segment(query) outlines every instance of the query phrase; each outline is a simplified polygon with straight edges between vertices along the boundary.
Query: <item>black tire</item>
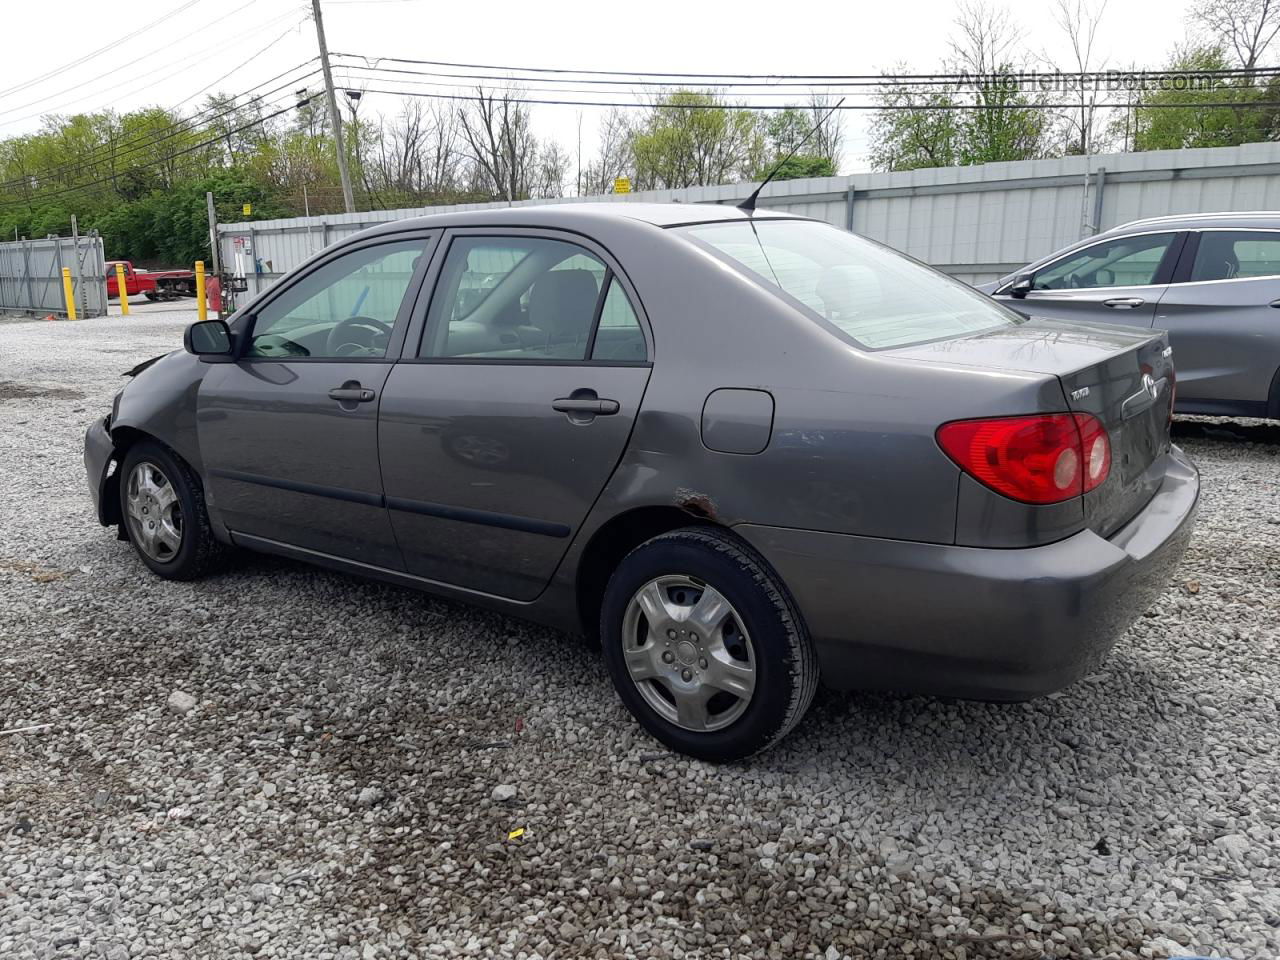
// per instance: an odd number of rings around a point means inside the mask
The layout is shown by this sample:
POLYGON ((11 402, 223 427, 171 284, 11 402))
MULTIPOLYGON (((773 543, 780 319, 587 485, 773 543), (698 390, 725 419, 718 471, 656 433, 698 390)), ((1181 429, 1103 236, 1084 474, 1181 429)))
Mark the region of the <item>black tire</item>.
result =
POLYGON ((623 559, 609 581, 603 599, 600 629, 604 660, 620 698, 645 729, 670 748, 706 761, 723 762, 741 759, 771 747, 798 723, 812 702, 820 672, 806 629, 784 586, 758 553, 731 535, 711 527, 689 527, 658 536, 637 547, 623 559), (714 588, 728 601, 749 637, 755 672, 755 687, 741 714, 721 729, 698 731, 687 729, 663 716, 647 700, 629 671, 624 654, 624 621, 633 596, 657 577, 686 577, 714 588))
POLYGON ((208 517, 201 483, 189 466, 169 448, 158 442, 148 440, 136 443, 128 451, 120 467, 119 493, 121 525, 142 562, 154 573, 166 579, 188 581, 202 577, 214 568, 225 552, 223 545, 215 539, 208 517), (169 557, 159 558, 150 555, 134 535, 129 518, 129 485, 134 469, 144 463, 151 463, 161 472, 176 496, 181 523, 181 539, 178 547, 169 557))

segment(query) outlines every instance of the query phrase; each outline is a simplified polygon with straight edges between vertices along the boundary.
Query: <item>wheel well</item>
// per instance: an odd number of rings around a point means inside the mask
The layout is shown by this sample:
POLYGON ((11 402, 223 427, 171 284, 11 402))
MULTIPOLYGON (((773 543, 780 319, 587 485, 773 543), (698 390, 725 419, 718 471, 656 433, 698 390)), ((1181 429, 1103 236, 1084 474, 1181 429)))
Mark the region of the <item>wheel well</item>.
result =
POLYGON ((119 504, 119 493, 120 473, 124 458, 130 448, 138 442, 156 439, 150 435, 133 427, 117 427, 110 430, 113 446, 113 456, 114 468, 105 481, 103 492, 103 501, 100 505, 100 513, 105 525, 118 524, 122 522, 119 504))
POLYGON ((604 591, 612 574, 624 557, 634 548, 654 537, 676 529, 694 526, 720 526, 690 511, 673 506, 650 506, 637 508, 611 518, 595 532, 579 560, 577 578, 577 600, 580 619, 585 633, 591 640, 598 640, 598 626, 604 591))
POLYGON ((1268 402, 1267 417, 1274 419, 1280 419, 1280 369, 1279 367, 1273 377, 1268 402))

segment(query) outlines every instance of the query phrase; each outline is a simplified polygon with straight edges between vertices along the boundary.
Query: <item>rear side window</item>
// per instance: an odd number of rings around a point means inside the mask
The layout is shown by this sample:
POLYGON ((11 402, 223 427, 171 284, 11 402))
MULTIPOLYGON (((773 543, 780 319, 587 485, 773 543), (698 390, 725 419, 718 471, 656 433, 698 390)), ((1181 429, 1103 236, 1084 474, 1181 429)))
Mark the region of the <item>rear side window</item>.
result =
POLYGON ((1160 265, 1177 234, 1163 233, 1124 237, 1091 245, 1037 271, 1034 277, 1034 290, 1084 289, 1154 284, 1160 265))
POLYGON ((637 318, 624 291, 601 259, 576 244, 539 237, 459 237, 451 243, 430 307, 427 334, 418 356, 430 358, 459 358, 516 361, 646 360, 646 349, 637 318))
POLYGON ((880 245, 825 224, 810 221, 760 220, 695 225, 678 229, 696 243, 833 328, 860 348, 876 350, 956 337, 1001 326, 1020 324, 1024 319, 971 288, 880 245))
POLYGON ((1206 231, 1201 234, 1190 278, 1190 282, 1276 276, 1280 274, 1280 233, 1235 231, 1206 231))

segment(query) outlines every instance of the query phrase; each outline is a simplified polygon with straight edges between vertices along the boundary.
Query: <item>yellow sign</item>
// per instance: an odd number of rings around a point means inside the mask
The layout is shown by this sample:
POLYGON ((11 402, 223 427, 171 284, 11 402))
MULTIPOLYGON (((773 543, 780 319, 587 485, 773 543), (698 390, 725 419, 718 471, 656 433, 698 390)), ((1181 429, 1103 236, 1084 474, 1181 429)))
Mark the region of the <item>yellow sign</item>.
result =
POLYGON ((244 216, 250 216, 252 213, 252 207, 251 203, 244 203, 242 207, 242 212, 244 216))
POLYGON ((628 177, 619 177, 614 179, 614 194, 625 194, 631 192, 631 184, 628 177))

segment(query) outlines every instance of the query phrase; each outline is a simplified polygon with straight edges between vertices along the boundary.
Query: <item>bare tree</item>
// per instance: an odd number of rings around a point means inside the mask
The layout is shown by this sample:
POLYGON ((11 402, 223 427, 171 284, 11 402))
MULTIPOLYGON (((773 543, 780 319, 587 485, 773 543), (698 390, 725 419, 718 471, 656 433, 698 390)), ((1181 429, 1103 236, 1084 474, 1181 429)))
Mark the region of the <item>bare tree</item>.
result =
POLYGON ((597 195, 609 193, 616 178, 627 175, 632 167, 631 143, 632 126, 623 109, 615 107, 610 110, 601 121, 599 128, 599 145, 596 158, 585 167, 582 173, 583 191, 588 195, 597 195))
POLYGON ((832 108, 836 105, 836 98, 826 94, 815 93, 810 96, 808 107, 809 118, 814 125, 821 124, 815 131, 806 149, 810 153, 830 160, 833 169, 839 170, 844 144, 844 117, 841 111, 832 112, 832 108))
POLYGON ((572 163, 569 153, 555 141, 546 141, 539 150, 530 193, 533 197, 548 198, 564 197, 566 183, 572 163))
POLYGON ((1197 0, 1188 16, 1190 20, 1210 33, 1213 39, 1230 48, 1242 68, 1251 70, 1258 66, 1271 43, 1280 31, 1280 0, 1197 0))
MULTIPOLYGON (((1070 43, 1072 56, 1068 72, 1080 74, 1099 73, 1107 68, 1107 60, 1096 56, 1095 49, 1098 29, 1106 9, 1107 0, 1096 0, 1092 4, 1086 0, 1055 0, 1052 18, 1070 43)), ((1072 86, 1071 96, 1078 99, 1079 106, 1063 115, 1066 152, 1086 155, 1095 152, 1101 134, 1098 103, 1100 93, 1099 84, 1079 78, 1072 86)))
POLYGON ((515 87, 507 86, 500 92, 477 88, 478 96, 474 102, 459 112, 460 133, 475 167, 473 182, 494 196, 511 201, 529 196, 538 152, 538 144, 531 128, 530 114, 527 105, 516 102, 520 92, 515 87))

